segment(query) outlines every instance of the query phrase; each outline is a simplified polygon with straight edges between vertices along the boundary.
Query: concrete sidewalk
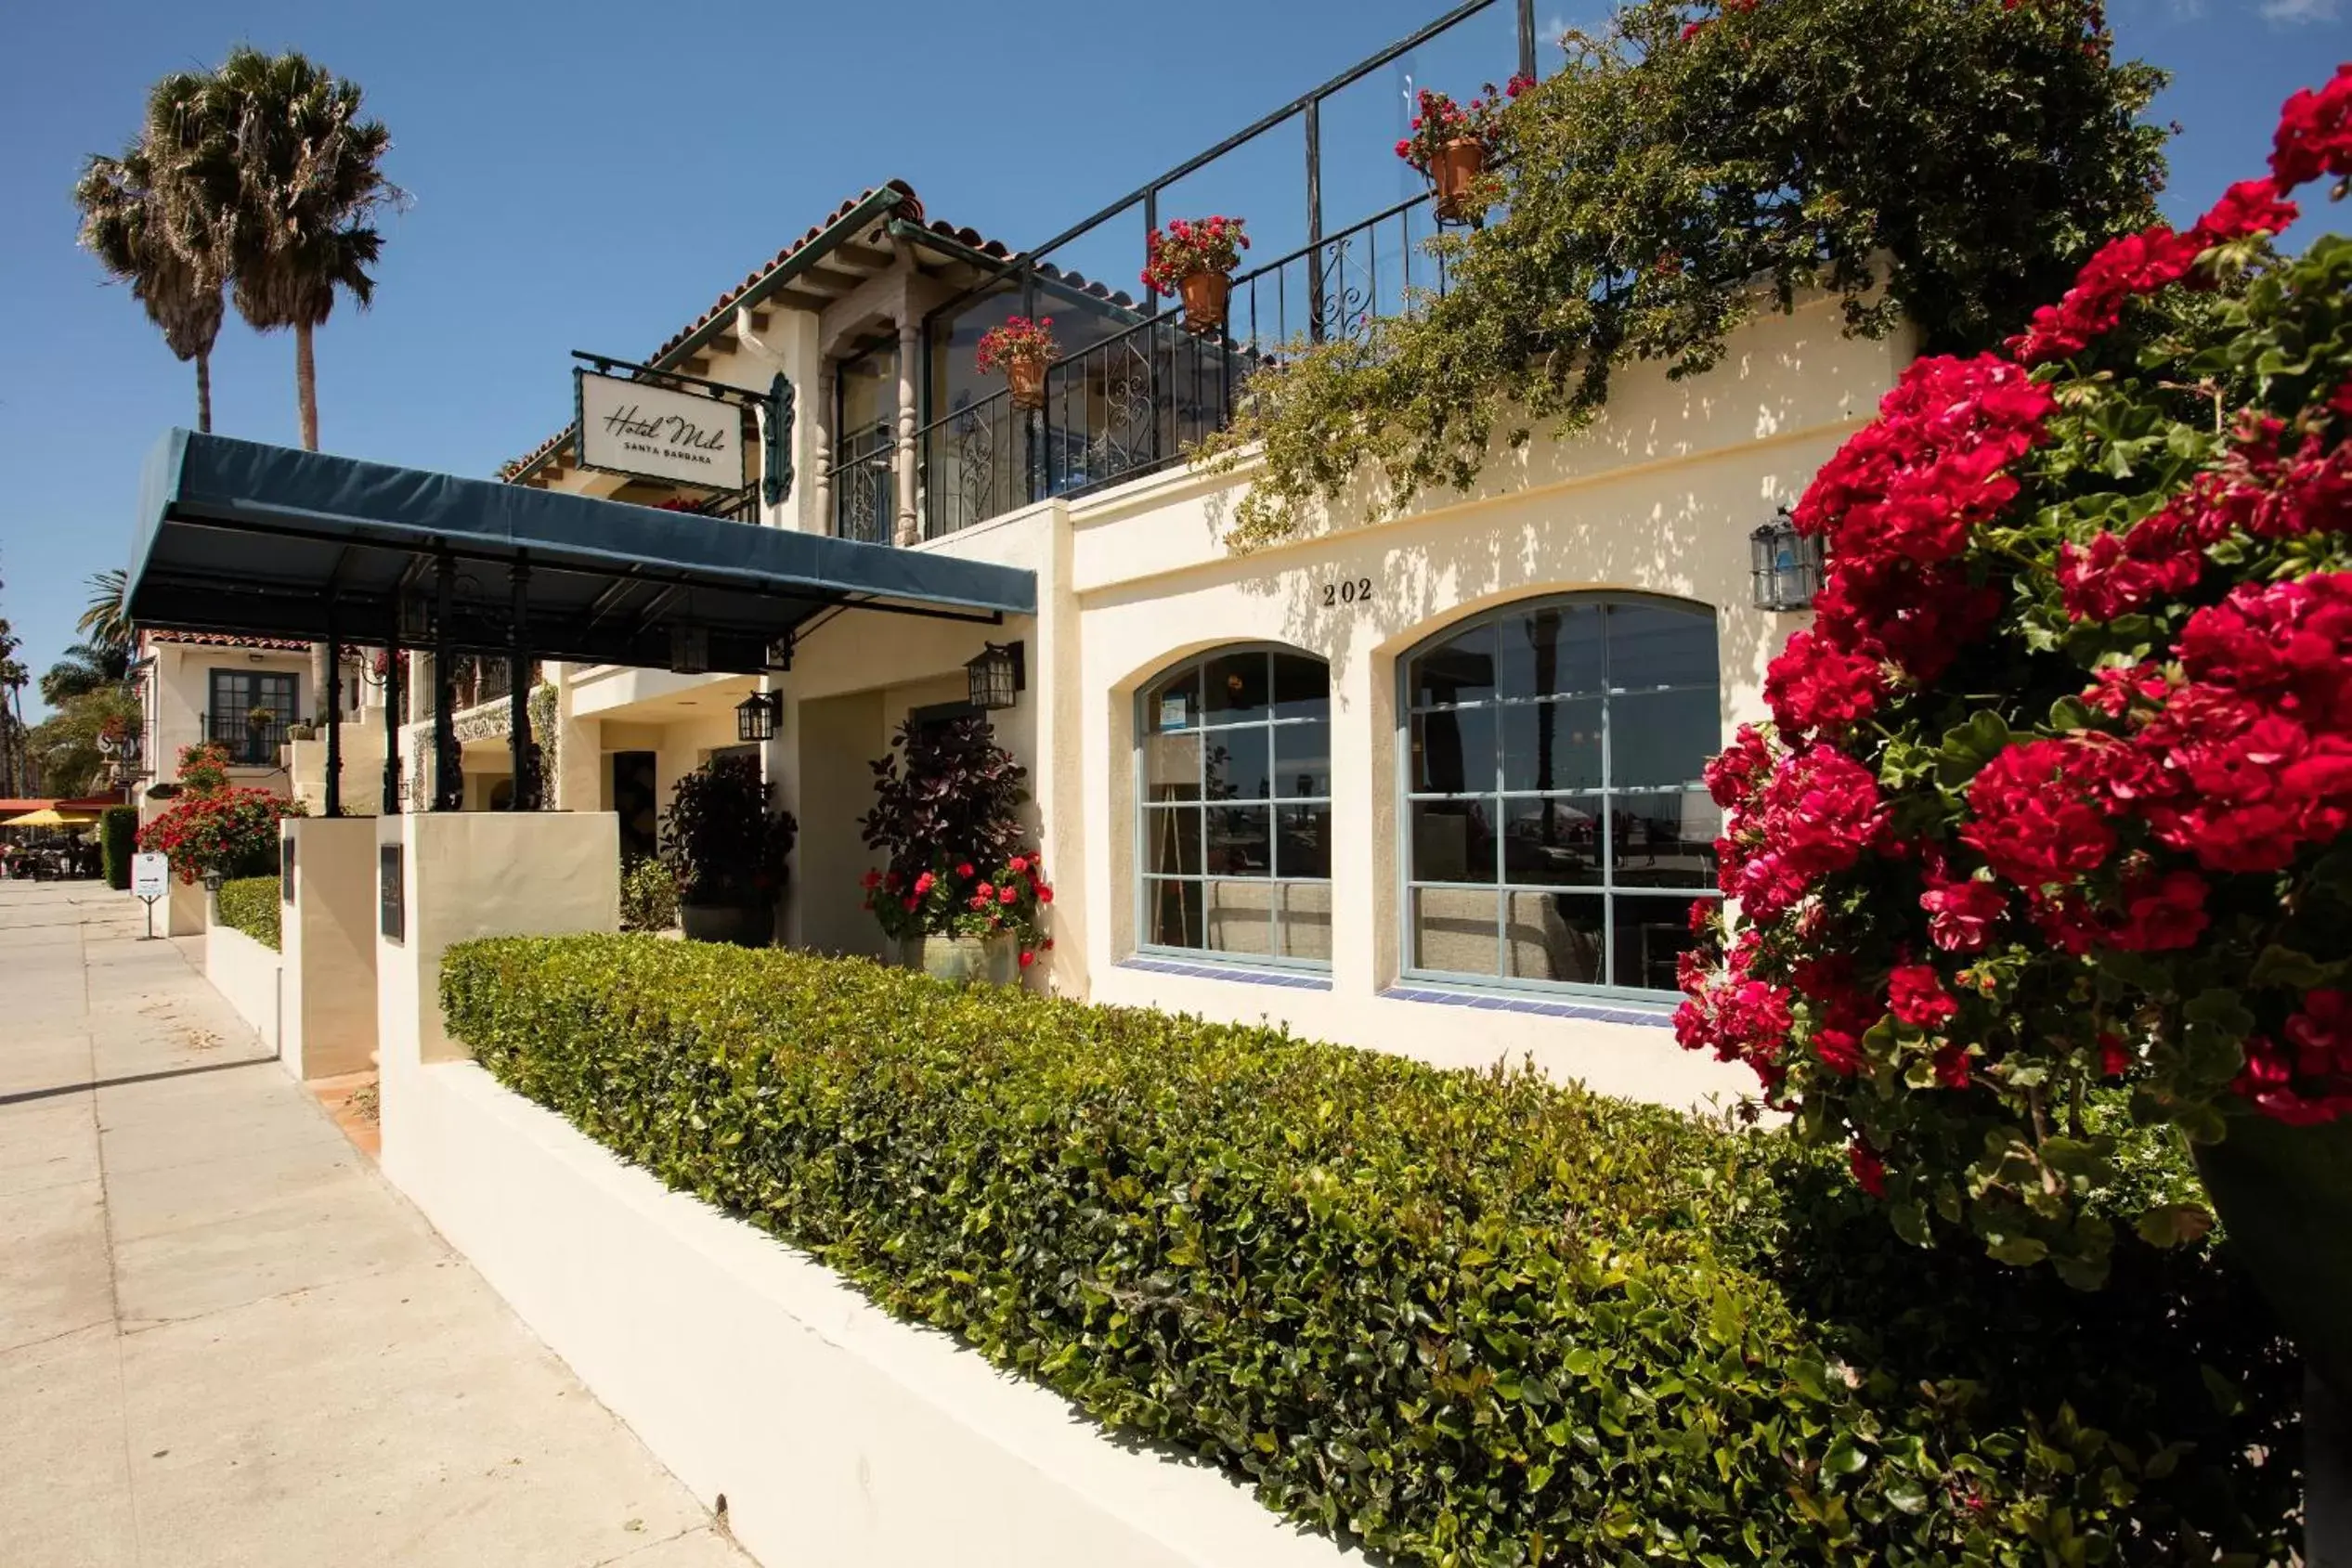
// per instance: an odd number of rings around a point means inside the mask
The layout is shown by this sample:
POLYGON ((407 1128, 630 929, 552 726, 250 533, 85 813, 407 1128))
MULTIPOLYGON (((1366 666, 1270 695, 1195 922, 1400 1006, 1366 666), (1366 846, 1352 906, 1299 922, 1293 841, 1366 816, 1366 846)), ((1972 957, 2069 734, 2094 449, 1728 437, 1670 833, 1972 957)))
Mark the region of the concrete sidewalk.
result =
POLYGON ((137 941, 140 906, 97 884, 0 884, 0 1563, 11 1568, 411 1564, 668 1568, 747 1564, 706 1511, 518 1321, 258 1044, 173 941, 137 941))

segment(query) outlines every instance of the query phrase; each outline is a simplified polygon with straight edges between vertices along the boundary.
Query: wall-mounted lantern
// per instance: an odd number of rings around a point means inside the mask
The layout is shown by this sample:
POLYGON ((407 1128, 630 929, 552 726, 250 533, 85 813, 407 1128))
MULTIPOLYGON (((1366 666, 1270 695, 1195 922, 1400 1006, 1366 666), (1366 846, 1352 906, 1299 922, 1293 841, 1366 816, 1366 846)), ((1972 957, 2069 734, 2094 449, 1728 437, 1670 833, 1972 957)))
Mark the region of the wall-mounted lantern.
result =
POLYGON ((1020 641, 1006 644, 986 643, 981 654, 967 664, 969 706, 982 711, 1008 709, 1016 706, 1016 694, 1025 689, 1025 644, 1020 641))
POLYGON ((764 742, 774 738, 783 706, 783 693, 753 692, 743 702, 735 706, 738 740, 745 743, 764 742))
POLYGON ((1775 611, 1799 611, 1810 608, 1822 585, 1825 563, 1821 539, 1798 531, 1785 505, 1774 519, 1758 527, 1750 536, 1754 604, 1761 609, 1775 611))

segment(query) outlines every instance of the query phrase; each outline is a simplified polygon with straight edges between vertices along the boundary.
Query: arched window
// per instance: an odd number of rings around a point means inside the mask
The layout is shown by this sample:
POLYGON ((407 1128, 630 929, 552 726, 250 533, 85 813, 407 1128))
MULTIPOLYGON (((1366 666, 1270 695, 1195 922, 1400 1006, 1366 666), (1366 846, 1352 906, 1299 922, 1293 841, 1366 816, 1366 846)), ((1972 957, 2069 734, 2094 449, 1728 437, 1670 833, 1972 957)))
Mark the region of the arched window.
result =
POLYGON ((1329 670, 1320 659, 1277 648, 1226 649, 1189 661, 1147 685, 1139 700, 1137 771, 1139 946, 1147 952, 1206 953, 1255 962, 1328 967, 1331 952, 1331 797, 1329 670))
POLYGON ((1716 625, 1707 607, 1651 599, 1580 595, 1521 603, 1452 628, 1403 661, 1402 818, 1406 970, 1416 975, 1649 992, 1672 991, 1693 899, 1715 896, 1720 813, 1700 784, 1703 763, 1721 746, 1716 625))

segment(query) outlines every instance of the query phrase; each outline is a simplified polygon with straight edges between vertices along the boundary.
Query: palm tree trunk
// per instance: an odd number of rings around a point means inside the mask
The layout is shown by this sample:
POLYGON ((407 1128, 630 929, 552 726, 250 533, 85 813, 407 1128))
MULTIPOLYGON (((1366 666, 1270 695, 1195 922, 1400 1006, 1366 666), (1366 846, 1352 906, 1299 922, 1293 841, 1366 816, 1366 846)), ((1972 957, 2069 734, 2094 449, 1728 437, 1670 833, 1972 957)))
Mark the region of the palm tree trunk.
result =
MULTIPOLYGON (((315 369, 312 324, 305 319, 295 322, 296 368, 302 445, 306 451, 318 449, 315 369)), ((337 699, 337 689, 329 682, 339 680, 339 672, 329 669, 328 652, 325 643, 314 642, 310 647, 314 719, 324 720, 327 703, 337 699)))
POLYGON ((315 364, 313 350, 313 325, 306 321, 297 321, 294 326, 296 352, 296 369, 302 446, 307 450, 318 450, 315 364))
POLYGON ((194 360, 197 379, 198 431, 208 434, 212 429, 212 392, 208 350, 197 354, 194 360))

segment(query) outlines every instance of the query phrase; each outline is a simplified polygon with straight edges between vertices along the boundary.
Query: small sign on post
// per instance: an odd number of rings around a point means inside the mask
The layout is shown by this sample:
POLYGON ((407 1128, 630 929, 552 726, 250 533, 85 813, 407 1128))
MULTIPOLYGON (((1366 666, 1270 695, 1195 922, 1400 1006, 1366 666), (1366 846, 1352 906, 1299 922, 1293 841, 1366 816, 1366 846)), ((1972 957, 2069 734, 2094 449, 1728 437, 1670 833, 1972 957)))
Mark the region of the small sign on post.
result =
POLYGON ((152 913, 154 904, 168 896, 170 874, 168 856, 159 852, 141 852, 134 856, 132 865, 132 892, 146 906, 147 932, 139 940, 153 940, 152 913))

